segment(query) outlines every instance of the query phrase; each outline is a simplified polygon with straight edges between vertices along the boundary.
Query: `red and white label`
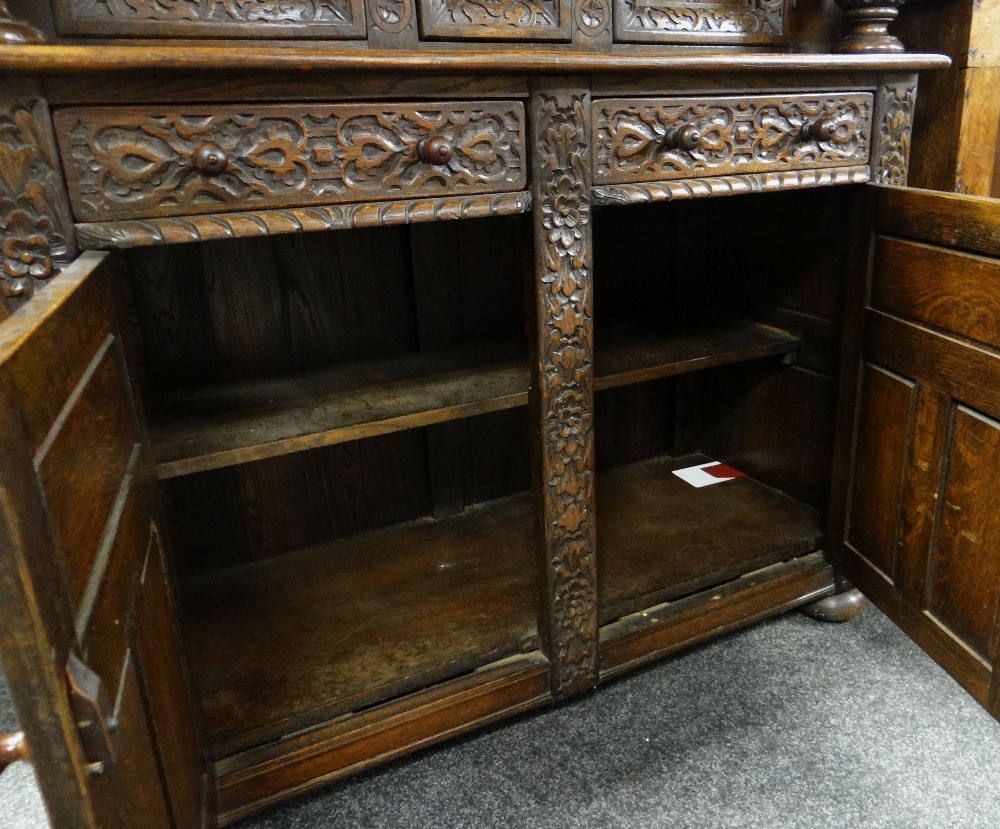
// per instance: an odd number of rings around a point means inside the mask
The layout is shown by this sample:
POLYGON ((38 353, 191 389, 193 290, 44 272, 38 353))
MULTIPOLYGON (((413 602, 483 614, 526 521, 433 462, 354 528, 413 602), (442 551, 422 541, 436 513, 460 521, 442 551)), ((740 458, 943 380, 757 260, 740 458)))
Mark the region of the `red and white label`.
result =
POLYGON ((713 461, 707 463, 672 471, 672 473, 694 487, 700 488, 747 476, 745 474, 723 463, 713 461))

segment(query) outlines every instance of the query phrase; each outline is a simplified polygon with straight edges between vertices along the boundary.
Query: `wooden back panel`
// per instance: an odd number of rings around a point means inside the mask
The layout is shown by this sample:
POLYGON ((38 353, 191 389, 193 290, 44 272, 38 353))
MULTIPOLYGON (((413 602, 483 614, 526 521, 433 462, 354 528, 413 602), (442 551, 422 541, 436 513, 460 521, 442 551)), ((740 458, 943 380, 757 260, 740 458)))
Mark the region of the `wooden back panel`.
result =
POLYGON ((994 714, 1000 716, 1000 517, 996 505, 1000 499, 1000 276, 1000 203, 993 200, 886 188, 876 194, 864 309, 845 361, 852 367, 846 382, 856 384, 844 396, 851 408, 853 454, 835 537, 843 544, 845 568, 856 582, 994 714))
POLYGON ((0 404, 2 408, 0 482, 0 610, 5 620, 0 642, 15 701, 54 826, 129 827, 140 813, 151 829, 202 825, 201 762, 174 632, 164 567, 152 514, 149 464, 131 393, 103 266, 104 254, 86 254, 0 326, 0 404), (98 678, 111 708, 106 713, 107 740, 95 739, 93 730, 78 731, 79 707, 73 709, 66 664, 77 658, 98 678), (172 807, 161 783, 161 765, 165 770, 172 807))

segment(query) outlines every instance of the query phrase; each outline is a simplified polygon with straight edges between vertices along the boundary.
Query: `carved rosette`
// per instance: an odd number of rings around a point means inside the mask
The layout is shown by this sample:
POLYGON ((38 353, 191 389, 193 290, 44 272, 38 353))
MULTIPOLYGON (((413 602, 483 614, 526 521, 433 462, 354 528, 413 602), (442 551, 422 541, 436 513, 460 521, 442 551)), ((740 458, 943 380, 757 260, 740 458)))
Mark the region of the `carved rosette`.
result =
POLYGON ((2 257, 0 268, 0 289, 4 297, 29 298, 39 286, 70 263, 75 256, 67 214, 63 200, 63 188, 49 137, 44 107, 40 101, 0 101, 0 250, 2 257))
POLYGON ((829 96, 804 96, 792 98, 754 97, 700 100, 678 99, 638 105, 633 99, 607 99, 595 105, 594 122, 597 160, 595 181, 604 184, 686 178, 692 176, 732 174, 840 166, 864 163, 868 157, 872 115, 872 96, 866 93, 829 96), (689 149, 670 144, 673 131, 689 126, 698 130, 698 142, 689 149), (833 131, 829 139, 808 138, 808 128, 822 118, 828 121, 833 131))
POLYGON ((409 25, 413 16, 412 0, 367 0, 369 15, 374 26, 384 32, 394 34, 404 31, 409 25))
POLYGON ((590 37, 596 37, 604 32, 610 23, 612 14, 609 0, 575 0, 574 9, 578 27, 581 32, 590 37))
POLYGON ((768 36, 778 40, 784 31, 785 0, 719 0, 719 2, 705 3, 694 0, 614 0, 616 12, 616 33, 621 40, 644 41, 669 40, 679 37, 707 42, 733 40, 748 35, 768 36))
POLYGON ((897 82, 885 82, 877 92, 876 127, 873 143, 872 164, 872 180, 876 183, 897 186, 905 186, 907 182, 909 157, 917 90, 917 82, 915 77, 897 82))
POLYGON ((180 113, 145 114, 111 108, 64 110, 56 118, 76 216, 83 221, 214 212, 229 209, 425 196, 521 190, 527 180, 523 156, 524 106, 518 102, 491 102, 479 104, 431 105, 421 109, 399 105, 281 106, 250 113, 193 107, 180 113), (453 152, 445 164, 422 161, 420 143, 434 136, 445 140, 453 152), (198 153, 208 147, 225 160, 219 170, 206 172, 198 166, 198 153))
POLYGON ((543 448, 541 466, 548 622, 545 639, 552 664, 552 691, 558 697, 595 685, 597 677, 597 608, 594 505, 593 364, 590 180, 588 133, 589 94, 579 90, 561 89, 534 95, 533 103, 536 259, 537 282, 535 288, 538 327, 537 394, 543 448))

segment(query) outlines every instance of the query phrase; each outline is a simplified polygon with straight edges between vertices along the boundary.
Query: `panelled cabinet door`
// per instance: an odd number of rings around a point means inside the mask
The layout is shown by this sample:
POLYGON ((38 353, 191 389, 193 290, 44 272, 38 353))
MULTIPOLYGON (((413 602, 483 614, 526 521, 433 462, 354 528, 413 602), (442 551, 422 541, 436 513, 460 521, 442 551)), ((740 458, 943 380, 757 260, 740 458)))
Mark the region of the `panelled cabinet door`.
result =
POLYGON ((907 189, 873 187, 869 212, 874 228, 860 256, 865 261, 853 286, 845 345, 839 454, 845 461, 836 480, 832 519, 833 556, 846 575, 985 706, 1000 718, 1000 309, 1000 201, 907 189))
POLYGON ((0 325, 0 620, 0 654, 54 828, 123 829, 140 825, 149 829, 192 829, 202 825, 202 766, 151 502, 151 468, 135 409, 113 313, 104 254, 86 253, 0 325))

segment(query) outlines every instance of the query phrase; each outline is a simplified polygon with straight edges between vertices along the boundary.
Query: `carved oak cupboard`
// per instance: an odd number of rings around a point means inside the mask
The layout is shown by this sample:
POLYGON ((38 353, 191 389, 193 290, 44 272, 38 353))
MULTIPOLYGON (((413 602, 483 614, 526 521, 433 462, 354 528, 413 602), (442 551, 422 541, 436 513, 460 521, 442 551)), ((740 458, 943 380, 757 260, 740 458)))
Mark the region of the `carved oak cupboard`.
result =
POLYGON ((0 327, 0 645, 25 737, 2 742, 3 760, 30 753, 55 826, 183 828, 230 824, 263 806, 470 729, 573 695, 669 652, 799 605, 820 616, 850 615, 860 587, 995 714, 1000 713, 1000 530, 994 509, 1000 448, 1000 209, 995 202, 905 189, 918 72, 948 65, 947 57, 903 53, 885 29, 896 9, 850 4, 843 54, 795 52, 807 39, 783 2, 335 2, 54 2, 52 16, 31 21, 63 39, 45 46, 27 24, 5 24, 0 142, 3 317, 0 327), (672 472, 719 461, 738 471, 724 483, 697 489, 672 472))

